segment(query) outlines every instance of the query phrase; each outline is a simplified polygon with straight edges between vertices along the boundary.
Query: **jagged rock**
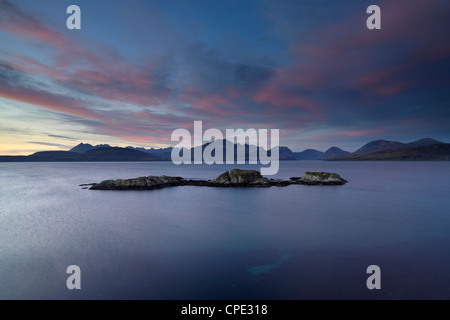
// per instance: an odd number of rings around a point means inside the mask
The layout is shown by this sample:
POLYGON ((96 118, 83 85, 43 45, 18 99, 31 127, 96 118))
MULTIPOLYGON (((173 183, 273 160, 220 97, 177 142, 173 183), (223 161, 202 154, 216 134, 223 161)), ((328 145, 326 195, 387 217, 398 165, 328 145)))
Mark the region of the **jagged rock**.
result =
POLYGON ((294 184, 299 185, 344 185, 347 181, 341 178, 338 174, 322 172, 307 172, 301 177, 293 177, 288 180, 277 179, 277 180, 265 178, 258 171, 252 170, 245 170, 235 169, 228 172, 228 171, 211 180, 186 180, 182 177, 154 176, 142 177, 131 179, 106 180, 99 183, 85 184, 79 186, 92 186, 88 189, 95 190, 146 190, 159 189, 167 187, 191 185, 190 186, 228 187, 257 187, 264 188, 274 186, 282 187, 294 184))
POLYGON ((336 185, 345 184, 347 181, 341 178, 339 174, 334 173, 322 172, 305 172, 301 178, 300 179, 303 184, 314 185, 336 185))
POLYGON ((142 177, 131 179, 105 180, 98 184, 92 184, 90 189, 97 190, 145 190, 160 189, 166 187, 182 185, 185 180, 180 177, 171 177, 162 175, 164 176, 154 176, 142 177))
POLYGON ((262 176, 261 173, 255 170, 245 170, 235 169, 230 172, 226 172, 211 180, 211 183, 221 185, 249 186, 268 187, 272 186, 269 179, 262 176))

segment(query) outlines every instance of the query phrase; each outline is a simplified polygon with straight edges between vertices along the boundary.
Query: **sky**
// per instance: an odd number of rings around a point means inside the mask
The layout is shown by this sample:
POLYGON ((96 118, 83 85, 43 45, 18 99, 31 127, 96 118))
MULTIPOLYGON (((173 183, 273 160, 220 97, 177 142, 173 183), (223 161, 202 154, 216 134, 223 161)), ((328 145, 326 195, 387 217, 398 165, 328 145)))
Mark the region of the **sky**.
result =
POLYGON ((297 152, 311 147, 323 151, 334 145, 352 152, 371 140, 380 139, 408 142, 427 137, 450 143, 450 2, 446 0, 331 1, 317 0, 225 0, 150 0, 98 0, 94 1, 70 0, 0 0, 0 155, 25 155, 44 150, 67 150, 81 142, 119 146, 156 147, 174 146, 170 136, 177 127, 193 130, 194 121, 203 121, 203 128, 234 129, 280 129, 280 144, 297 152), (381 7, 381 30, 368 30, 366 8, 373 3, 381 7), (73 3, 81 8, 81 30, 68 30, 66 8, 73 3))

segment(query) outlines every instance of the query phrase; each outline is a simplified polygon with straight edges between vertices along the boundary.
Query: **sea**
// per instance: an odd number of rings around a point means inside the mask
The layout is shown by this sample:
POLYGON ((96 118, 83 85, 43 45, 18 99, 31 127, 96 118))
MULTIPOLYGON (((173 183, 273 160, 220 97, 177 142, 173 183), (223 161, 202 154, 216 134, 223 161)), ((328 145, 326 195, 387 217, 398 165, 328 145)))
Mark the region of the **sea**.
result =
POLYGON ((194 300, 201 299, 246 300, 359 299, 450 299, 450 162, 361 162, 283 161, 275 178, 286 179, 300 176, 306 171, 336 172, 349 182, 342 186, 294 186, 264 188, 219 188, 187 186, 145 191, 97 191, 85 189, 79 184, 98 182, 106 179, 131 178, 152 175, 181 176, 188 179, 211 179, 230 169, 260 169, 254 165, 175 165, 170 162, 77 162, 43 163, 0 163, 0 299, 105 299, 194 300), (79 266, 79 289, 68 289, 68 266, 79 266), (368 266, 379 266, 379 289, 368 289, 368 266))

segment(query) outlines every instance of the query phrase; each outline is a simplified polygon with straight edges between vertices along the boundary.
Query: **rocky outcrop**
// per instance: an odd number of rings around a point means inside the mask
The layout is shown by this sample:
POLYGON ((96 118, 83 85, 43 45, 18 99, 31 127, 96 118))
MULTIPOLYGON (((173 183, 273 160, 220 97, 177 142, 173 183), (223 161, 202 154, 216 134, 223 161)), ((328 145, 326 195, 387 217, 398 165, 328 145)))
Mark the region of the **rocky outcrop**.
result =
POLYGON ((271 185, 269 179, 262 176, 260 172, 253 170, 245 170, 235 169, 228 172, 228 171, 211 180, 211 184, 214 184, 218 186, 235 186, 250 187, 254 186, 259 187, 270 187, 271 185))
POLYGON ((105 180, 98 184, 92 184, 90 189, 105 190, 145 190, 160 189, 166 187, 177 186, 182 185, 185 180, 180 177, 171 177, 162 175, 164 176, 152 176, 142 177, 131 179, 105 180))
POLYGON ((335 173, 321 172, 305 172, 301 178, 300 179, 302 183, 302 184, 311 185, 341 185, 347 182, 346 180, 342 179, 339 175, 335 173))
POLYGON ((227 187, 256 187, 265 188, 273 186, 277 186, 282 187, 290 185, 344 185, 347 181, 341 178, 338 174, 322 172, 307 172, 301 177, 294 177, 287 180, 281 180, 269 179, 262 176, 260 172, 253 170, 245 170, 235 169, 228 172, 228 171, 211 180, 186 180, 181 177, 157 176, 150 176, 131 179, 106 180, 99 183, 86 184, 80 185, 84 187, 89 186, 91 190, 146 190, 161 189, 166 187, 183 186, 189 185, 190 186, 227 187))

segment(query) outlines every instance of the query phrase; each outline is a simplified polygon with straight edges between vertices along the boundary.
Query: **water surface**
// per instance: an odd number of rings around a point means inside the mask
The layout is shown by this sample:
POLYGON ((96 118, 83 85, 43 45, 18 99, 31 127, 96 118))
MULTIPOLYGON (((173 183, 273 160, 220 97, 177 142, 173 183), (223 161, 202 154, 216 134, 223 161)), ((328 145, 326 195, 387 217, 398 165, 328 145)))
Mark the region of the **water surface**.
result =
POLYGON ((102 191, 84 190, 77 185, 112 178, 130 178, 149 175, 167 175, 209 179, 235 167, 246 168, 251 166, 218 166, 194 165, 176 166, 168 162, 74 163, 0 163, 0 299, 303 299, 450 299, 450 187, 450 162, 351 162, 283 161, 277 177, 285 179, 310 171, 329 171, 338 173, 350 182, 343 186, 298 186, 246 189, 197 187, 187 186, 148 191, 102 191), (379 265, 382 272, 382 290, 371 291, 366 288, 366 268, 373 264, 379 265), (82 273, 82 289, 71 291, 66 288, 66 267, 73 264, 80 266, 82 273))

